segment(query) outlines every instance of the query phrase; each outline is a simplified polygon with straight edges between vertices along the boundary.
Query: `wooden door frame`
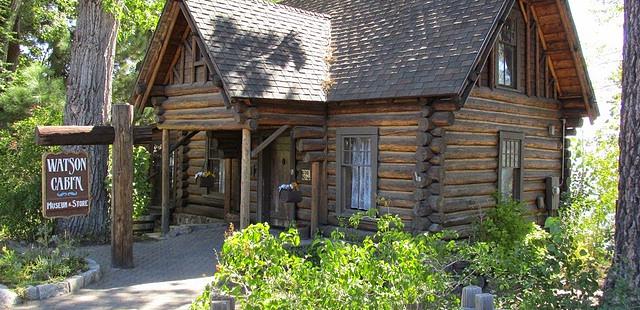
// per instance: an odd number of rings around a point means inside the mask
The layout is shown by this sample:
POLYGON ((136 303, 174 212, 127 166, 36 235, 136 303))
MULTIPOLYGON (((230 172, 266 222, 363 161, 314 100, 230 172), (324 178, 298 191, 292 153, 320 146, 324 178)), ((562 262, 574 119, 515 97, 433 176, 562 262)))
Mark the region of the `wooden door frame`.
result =
MULTIPOLYGON (((257 204, 257 222, 270 222, 271 218, 272 205, 271 188, 272 184, 270 184, 272 175, 271 166, 273 158, 271 153, 276 143, 272 143, 263 151, 258 154, 257 165, 257 174, 256 178, 257 182, 257 195, 258 199, 257 204)), ((293 172, 289 171, 289 182, 295 181, 296 177, 296 157, 295 140, 293 134, 293 130, 289 129, 290 149, 291 149, 289 159, 290 165, 293 172)), ((265 131, 258 133, 257 136, 260 142, 270 136, 276 130, 265 130, 265 131)), ((296 206, 294 205, 289 216, 292 220, 295 219, 296 206)))

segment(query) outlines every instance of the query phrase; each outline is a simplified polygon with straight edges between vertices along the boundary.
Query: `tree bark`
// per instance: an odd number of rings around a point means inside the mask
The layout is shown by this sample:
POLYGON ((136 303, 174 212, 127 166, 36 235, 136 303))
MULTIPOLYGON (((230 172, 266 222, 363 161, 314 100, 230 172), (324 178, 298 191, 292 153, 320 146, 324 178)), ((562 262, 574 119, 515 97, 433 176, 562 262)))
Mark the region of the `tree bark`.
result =
POLYGON ((23 0, 12 0, 8 9, 8 17, 7 15, 5 30, 13 32, 14 34, 9 36, 2 46, 2 61, 6 62, 9 65, 7 69, 13 72, 16 70, 18 64, 20 53, 20 48, 19 41, 21 29, 20 28, 20 18, 19 14, 23 0))
POLYGON ((615 252, 613 264, 608 276, 605 293, 605 302, 614 304, 622 302, 635 304, 639 303, 640 289, 640 2, 636 0, 625 0, 624 6, 625 10, 623 60, 622 95, 620 138, 619 183, 619 196, 615 219, 615 252), (616 292, 625 292, 625 296, 617 296, 616 292))
MULTIPOLYGON (((104 125, 108 122, 111 105, 112 78, 118 23, 112 14, 105 11, 102 5, 103 0, 79 0, 78 5, 78 19, 71 54, 71 59, 67 89, 67 103, 65 107, 64 125, 92 125, 97 126, 104 125)), ((86 150, 89 155, 90 165, 92 169, 90 213, 87 217, 78 217, 59 220, 57 227, 59 232, 63 232, 74 237, 86 237, 104 239, 108 236, 109 216, 105 178, 107 174, 108 146, 94 146, 82 147, 66 147, 65 151, 75 151, 86 150)))

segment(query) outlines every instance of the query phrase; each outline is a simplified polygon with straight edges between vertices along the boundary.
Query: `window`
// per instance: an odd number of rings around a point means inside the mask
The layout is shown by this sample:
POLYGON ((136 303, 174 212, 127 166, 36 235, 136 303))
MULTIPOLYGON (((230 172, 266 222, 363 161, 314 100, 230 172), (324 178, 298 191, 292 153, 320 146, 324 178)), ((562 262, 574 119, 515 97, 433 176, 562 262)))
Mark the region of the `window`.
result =
POLYGON ((497 59, 496 63, 497 67, 496 73, 497 75, 497 82, 499 86, 503 86, 511 88, 516 88, 516 69, 517 61, 516 46, 517 48, 516 24, 514 18, 509 18, 505 23, 499 35, 497 47, 497 59))
POLYGON ((337 177, 338 182, 337 186, 338 190, 338 210, 342 212, 346 212, 358 210, 368 210, 375 206, 375 197, 377 186, 377 160, 378 138, 377 128, 340 128, 337 132, 337 160, 338 164, 337 177))
POLYGON ((522 197, 523 181, 523 148, 524 134, 516 132, 500 132, 500 140, 498 182, 499 184, 499 191, 504 198, 508 197, 519 201, 522 197))
POLYGON ((207 143, 206 148, 207 152, 206 156, 205 165, 206 171, 211 172, 213 177, 213 185, 207 188, 207 194, 216 193, 224 193, 224 181, 225 177, 224 164, 222 153, 218 148, 218 144, 212 133, 208 131, 207 136, 207 143))

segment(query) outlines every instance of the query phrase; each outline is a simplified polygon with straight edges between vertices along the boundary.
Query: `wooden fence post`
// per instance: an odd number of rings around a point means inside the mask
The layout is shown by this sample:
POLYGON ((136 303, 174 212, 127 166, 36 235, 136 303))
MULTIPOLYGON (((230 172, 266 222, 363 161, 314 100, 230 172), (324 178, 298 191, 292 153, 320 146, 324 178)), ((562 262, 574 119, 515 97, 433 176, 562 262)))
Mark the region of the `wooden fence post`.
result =
POLYGON ((166 129, 162 131, 162 177, 161 184, 162 182, 161 191, 161 206, 162 214, 161 212, 162 235, 165 236, 169 233, 169 215, 170 185, 169 187, 170 179, 169 157, 170 155, 170 131, 166 129))
POLYGON ((250 165, 251 157, 251 131, 247 128, 242 128, 242 133, 241 178, 241 182, 240 189, 241 193, 240 198, 240 229, 243 229, 249 226, 250 222, 250 175, 251 163, 250 165))
POLYGON ((111 234, 112 262, 113 267, 118 268, 133 268, 133 221, 132 217, 133 209, 132 191, 133 179, 133 105, 113 105, 112 110, 112 124, 114 128, 115 136, 112 152, 112 167, 113 171, 112 192, 112 230, 111 234))

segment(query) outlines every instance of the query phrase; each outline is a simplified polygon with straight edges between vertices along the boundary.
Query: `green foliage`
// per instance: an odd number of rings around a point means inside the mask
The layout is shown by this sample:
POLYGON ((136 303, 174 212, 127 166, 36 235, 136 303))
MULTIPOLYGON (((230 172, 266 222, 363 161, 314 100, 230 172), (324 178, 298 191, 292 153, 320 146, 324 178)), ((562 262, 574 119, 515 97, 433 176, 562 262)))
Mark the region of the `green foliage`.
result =
POLYGON ((133 156, 134 162, 133 203, 133 218, 145 215, 151 200, 151 185, 148 178, 151 161, 151 156, 145 147, 138 146, 134 148, 134 152, 133 156))
POLYGON ((4 127, 16 121, 26 118, 35 107, 51 107, 51 109, 61 109, 65 99, 64 83, 61 79, 52 77, 52 72, 43 65, 39 63, 33 63, 18 72, 0 95, 0 128, 4 127))
POLYGON ((569 208, 561 213, 559 217, 550 217, 545 224, 546 231, 532 223, 528 223, 522 216, 519 203, 503 200, 481 225, 481 230, 487 232, 484 240, 473 247, 475 253, 471 267, 475 273, 486 277, 490 288, 497 296, 499 307, 517 309, 590 309, 594 303, 599 286, 598 281, 603 277, 603 270, 599 264, 599 253, 586 248, 580 241, 584 238, 573 227, 576 220, 574 211, 569 208))
POLYGON ((534 223, 527 221, 524 217, 524 206, 520 202, 510 199, 503 198, 498 195, 495 199, 499 202, 497 207, 488 211, 485 218, 482 218, 478 229, 481 240, 490 240, 498 244, 503 247, 507 248, 524 239, 536 228, 534 223))
POLYGON ((34 240, 38 227, 45 223, 50 224, 51 222, 44 219, 41 214, 41 156, 48 149, 35 145, 34 133, 36 125, 56 125, 60 124, 62 116, 61 108, 56 104, 52 104, 47 107, 36 107, 31 112, 31 116, 23 120, 13 123, 9 128, 0 130, 0 177, 0 228, 8 238, 34 240))
POLYGON ((340 233, 336 233, 330 238, 316 238, 304 252, 299 250, 300 240, 297 230, 291 229, 276 237, 271 234, 267 224, 256 224, 240 232, 235 232, 228 237, 223 247, 215 279, 221 286, 221 290, 238 298, 243 308, 252 309, 361 309, 398 309, 412 304, 423 303, 429 308, 451 308, 458 304, 458 299, 452 292, 466 278, 452 271, 451 265, 465 260, 465 251, 461 251, 454 241, 443 241, 440 235, 419 234, 415 236, 402 230, 402 221, 396 216, 384 215, 373 219, 377 221, 379 230, 376 234, 366 237, 360 242, 344 241, 340 233))
POLYGON ((190 306, 189 310, 210 310, 211 306, 210 307, 211 293, 212 287, 209 283, 205 287, 204 291, 194 300, 190 306))
MULTIPOLYGON (((87 270, 87 264, 83 257, 72 254, 72 247, 68 241, 61 241, 56 248, 50 248, 45 244, 40 244, 23 252, 20 252, 4 247, 0 250, 0 278, 4 284, 19 291, 27 286, 48 283, 59 282, 70 276, 81 272, 87 270)), ((42 232, 48 235, 49 231, 46 227, 42 232)))

